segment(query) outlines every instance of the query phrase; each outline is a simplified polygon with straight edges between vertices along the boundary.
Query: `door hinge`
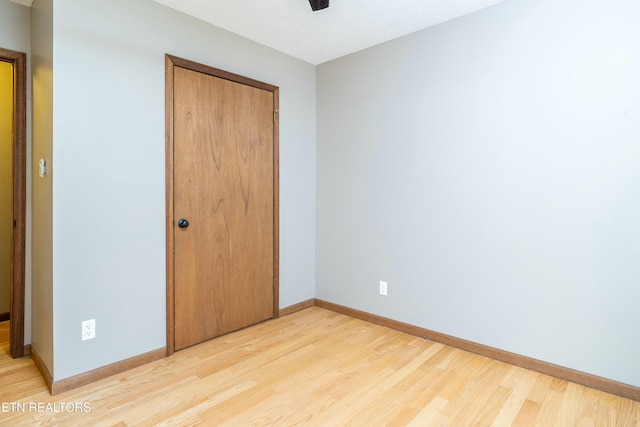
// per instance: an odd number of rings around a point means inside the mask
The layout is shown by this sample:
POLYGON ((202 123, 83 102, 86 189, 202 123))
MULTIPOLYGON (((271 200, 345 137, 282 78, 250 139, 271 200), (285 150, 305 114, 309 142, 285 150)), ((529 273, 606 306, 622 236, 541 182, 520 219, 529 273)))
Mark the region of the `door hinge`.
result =
POLYGON ((275 290, 276 286, 276 279, 274 276, 273 281, 273 287, 275 290))
POLYGON ((274 124, 275 122, 276 124, 277 116, 277 115, 279 111, 278 109, 274 110, 273 115, 274 124))
POLYGON ((17 228, 17 222, 14 218, 13 221, 13 228, 17 228))

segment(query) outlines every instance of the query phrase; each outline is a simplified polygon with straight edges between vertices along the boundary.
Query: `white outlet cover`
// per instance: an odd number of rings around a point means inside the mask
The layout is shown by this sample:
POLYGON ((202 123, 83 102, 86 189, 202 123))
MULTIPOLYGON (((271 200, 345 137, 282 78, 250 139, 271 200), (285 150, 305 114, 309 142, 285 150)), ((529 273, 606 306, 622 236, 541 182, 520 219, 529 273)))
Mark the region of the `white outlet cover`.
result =
POLYGON ((82 341, 88 340, 90 339, 94 339, 96 335, 95 323, 95 319, 89 319, 91 320, 83 321, 82 324, 82 341))
POLYGON ((386 281, 380 281, 379 284, 379 289, 380 295, 388 296, 387 295, 387 285, 388 285, 386 281))

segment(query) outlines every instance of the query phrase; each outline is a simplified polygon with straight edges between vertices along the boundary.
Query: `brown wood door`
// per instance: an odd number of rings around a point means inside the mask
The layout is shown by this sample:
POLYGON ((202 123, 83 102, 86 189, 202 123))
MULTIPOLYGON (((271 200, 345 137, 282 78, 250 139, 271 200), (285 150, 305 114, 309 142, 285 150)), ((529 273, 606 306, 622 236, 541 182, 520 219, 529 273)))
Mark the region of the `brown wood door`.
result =
POLYGON ((173 73, 173 209, 175 324, 175 349, 179 350, 215 337, 274 317, 274 92, 185 68, 175 67, 173 73), (179 226, 180 219, 188 220, 188 227, 184 222, 179 226))

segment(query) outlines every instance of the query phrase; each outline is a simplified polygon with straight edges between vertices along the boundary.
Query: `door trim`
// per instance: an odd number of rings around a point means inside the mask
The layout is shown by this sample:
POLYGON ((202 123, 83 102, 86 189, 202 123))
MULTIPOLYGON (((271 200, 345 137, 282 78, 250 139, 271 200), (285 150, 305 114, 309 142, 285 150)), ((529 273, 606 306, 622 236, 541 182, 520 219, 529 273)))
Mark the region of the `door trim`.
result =
POLYGON ((273 275, 274 279, 273 288, 273 318, 279 318, 279 113, 279 88, 275 86, 222 70, 167 54, 165 58, 165 151, 166 216, 166 312, 166 331, 167 335, 166 352, 168 356, 175 352, 175 268, 174 257, 175 253, 174 240, 175 221, 174 212, 174 188, 173 184, 174 170, 174 136, 173 131, 174 95, 174 68, 178 67, 243 84, 273 93, 274 111, 273 146, 273 275))
POLYGON ((14 226, 12 230, 11 274, 10 322, 10 353, 12 358, 19 358, 25 356, 24 335, 25 289, 25 250, 26 216, 26 54, 10 50, 0 48, 0 60, 12 64, 14 81, 13 96, 13 149, 12 162, 13 168, 12 177, 13 195, 12 201, 14 226))

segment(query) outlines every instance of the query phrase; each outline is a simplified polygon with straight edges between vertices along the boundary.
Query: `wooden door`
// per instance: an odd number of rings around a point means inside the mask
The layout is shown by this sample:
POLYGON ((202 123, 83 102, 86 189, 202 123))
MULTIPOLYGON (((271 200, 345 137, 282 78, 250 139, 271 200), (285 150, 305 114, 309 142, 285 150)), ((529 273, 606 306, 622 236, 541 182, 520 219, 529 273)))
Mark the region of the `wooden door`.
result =
POLYGON ((175 349, 179 350, 215 337, 274 317, 276 260, 274 251, 276 238, 275 180, 274 105, 274 91, 250 85, 251 81, 239 82, 176 65, 173 69, 173 200, 172 231, 173 239, 174 317, 175 349))

